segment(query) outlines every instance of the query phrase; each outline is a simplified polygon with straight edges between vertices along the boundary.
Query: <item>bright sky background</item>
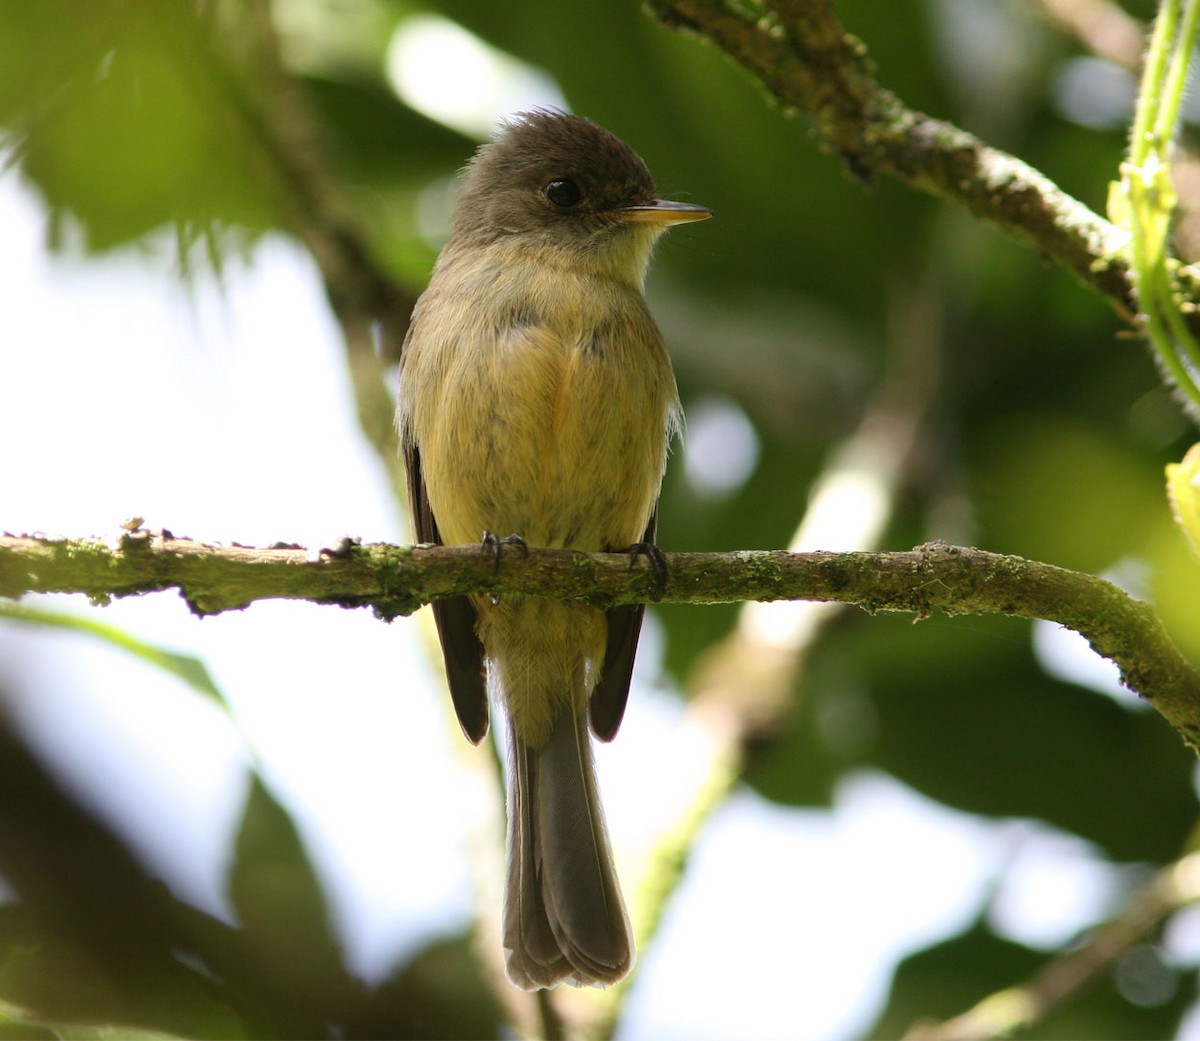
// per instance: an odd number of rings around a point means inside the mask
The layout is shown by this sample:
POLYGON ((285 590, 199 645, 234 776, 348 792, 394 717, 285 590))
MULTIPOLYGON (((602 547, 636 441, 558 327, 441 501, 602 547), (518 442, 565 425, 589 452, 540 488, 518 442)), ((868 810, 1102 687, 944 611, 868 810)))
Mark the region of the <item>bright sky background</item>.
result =
MULTIPOLYGON (((147 640, 201 657, 236 708, 238 724, 157 670, 86 638, 0 623, 0 670, 21 693, 13 710, 20 724, 86 800, 110 818, 184 899, 228 915, 222 882, 254 747, 267 782, 293 813, 326 886, 350 964, 367 978, 379 978, 431 937, 465 927, 474 905, 463 839, 472 798, 455 757, 459 735, 411 618, 386 626, 367 613, 276 602, 200 622, 173 593, 114 603, 100 617, 147 640)), ((130 251, 91 265, 49 260, 43 247, 46 217, 12 171, 0 175, 0 352, 0 441, 7 445, 0 484, 0 530, 114 536, 128 516, 206 541, 333 543, 344 534, 398 542, 406 537, 379 466, 359 437, 336 329, 308 255, 281 237, 261 243, 247 264, 231 263, 220 286, 203 274, 188 288, 161 263, 147 264, 130 251)), ((993 921, 1006 935, 1036 945, 1057 945, 1110 906, 1121 879, 1088 844, 1033 823, 984 821, 936 806, 881 774, 848 778, 831 813, 780 808, 741 788, 706 828, 654 947, 643 953, 621 1038, 848 1039, 878 1015, 896 959, 967 927, 995 890, 993 921)), ((636 851, 672 820, 703 764, 703 740, 680 729, 680 704, 661 673, 661 633, 650 618, 622 737, 598 751, 602 789, 627 891, 636 887, 636 851)), ((716 396, 690 418, 690 438, 703 442, 708 422, 746 425, 716 396)), ((49 607, 90 610, 82 601, 48 598, 49 607)), ((747 468, 755 455, 752 430, 743 433, 747 468)), ((1180 954, 1195 958, 1194 939, 1180 934, 1180 954)))

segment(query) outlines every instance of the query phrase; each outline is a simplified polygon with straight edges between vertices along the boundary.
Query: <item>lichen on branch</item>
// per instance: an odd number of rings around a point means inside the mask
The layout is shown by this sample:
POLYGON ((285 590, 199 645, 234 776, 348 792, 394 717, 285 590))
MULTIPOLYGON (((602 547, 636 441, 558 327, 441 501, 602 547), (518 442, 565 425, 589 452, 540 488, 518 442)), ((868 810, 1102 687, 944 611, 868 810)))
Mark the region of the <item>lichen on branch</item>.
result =
POLYGON ((1200 672, 1174 645, 1151 606, 1098 577, 1022 558, 936 543, 901 552, 821 552, 749 551, 664 554, 668 572, 663 583, 645 561, 628 555, 540 549, 505 554, 500 562, 479 547, 361 545, 349 539, 338 547, 314 551, 296 546, 253 547, 212 545, 139 529, 112 539, 56 539, 43 536, 0 536, 0 596, 18 597, 26 593, 83 593, 96 602, 176 588, 197 615, 243 609, 257 600, 287 598, 348 607, 368 607, 389 621, 437 598, 474 593, 582 600, 604 607, 650 601, 701 604, 792 599, 853 604, 869 611, 905 611, 922 618, 937 610, 947 613, 994 613, 1055 621, 1084 635, 1096 651, 1117 663, 1127 686, 1150 701, 1192 747, 1200 749, 1200 672))
MULTIPOLYGON (((1132 286, 1127 233, 1062 190, 1046 175, 951 123, 911 109, 877 82, 864 46, 841 27, 829 0, 771 0, 758 11, 751 5, 722 0, 649 0, 649 9, 663 24, 703 36, 749 71, 784 109, 808 115, 817 138, 860 177, 890 176, 926 193, 959 205, 1049 257, 1103 296, 1127 318, 1137 313, 1132 286)), ((1178 273, 1180 293, 1191 300, 1200 297, 1195 272, 1185 269, 1178 273)))

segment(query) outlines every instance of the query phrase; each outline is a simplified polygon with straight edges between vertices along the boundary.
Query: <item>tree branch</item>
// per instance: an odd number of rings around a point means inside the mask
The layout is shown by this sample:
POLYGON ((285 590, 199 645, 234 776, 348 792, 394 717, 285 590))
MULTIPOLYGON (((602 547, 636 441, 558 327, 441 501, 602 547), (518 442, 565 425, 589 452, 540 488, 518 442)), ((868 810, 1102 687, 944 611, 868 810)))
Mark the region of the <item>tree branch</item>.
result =
POLYGON ((477 546, 449 547, 345 544, 316 552, 292 545, 261 548, 210 545, 138 529, 111 540, 0 535, 0 596, 16 597, 28 592, 82 593, 97 601, 176 588, 198 616, 240 609, 260 599, 288 598, 351 607, 370 607, 386 621, 411 612, 430 600, 469 593, 512 594, 587 601, 602 607, 657 600, 696 604, 793 599, 854 604, 868 611, 908 611, 922 619, 938 609, 948 614, 993 613, 1055 621, 1084 635, 1094 649, 1117 664, 1127 687, 1149 700, 1194 749, 1200 749, 1200 672, 1174 645, 1151 606, 1097 577, 1022 558, 935 543, 904 552, 792 553, 777 551, 665 554, 669 573, 660 591, 652 568, 641 559, 632 567, 628 555, 552 550, 506 553, 501 567, 477 546))
POLYGON ((1148 883, 1134 893, 1115 917, 1095 927, 1079 942, 1041 968, 1033 977, 1021 984, 990 995, 965 1012, 943 1022, 921 1021, 912 1026, 902 1041, 983 1041, 1010 1036, 1037 1025, 1108 971, 1130 949, 1153 934, 1170 915, 1200 899, 1200 854, 1192 853, 1158 871, 1148 883))
MULTIPOLYGON (((772 0, 765 4, 766 18, 753 5, 723 0, 648 0, 651 11, 663 24, 703 35, 751 72, 783 107, 807 113, 819 139, 861 177, 884 173, 928 194, 958 204, 1048 256, 1106 298, 1128 319, 1138 310, 1133 298, 1127 233, 1076 200, 1035 169, 948 122, 912 110, 876 82, 864 45, 844 31, 833 12, 831 0, 772 0)), ((1179 274, 1181 291, 1191 300, 1200 295, 1195 272, 1184 268, 1179 274)))

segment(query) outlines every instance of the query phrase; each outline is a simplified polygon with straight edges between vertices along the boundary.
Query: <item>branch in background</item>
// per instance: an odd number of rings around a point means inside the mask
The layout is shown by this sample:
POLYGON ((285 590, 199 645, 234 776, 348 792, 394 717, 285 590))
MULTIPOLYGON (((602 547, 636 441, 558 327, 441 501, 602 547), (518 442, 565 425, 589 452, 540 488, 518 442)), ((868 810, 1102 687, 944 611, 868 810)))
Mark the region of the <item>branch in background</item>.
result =
POLYGON ((652 568, 643 562, 632 568, 627 555, 544 549, 505 555, 502 568, 477 546, 458 547, 346 546, 314 553, 299 547, 221 547, 136 529, 113 541, 0 535, 0 596, 16 597, 28 592, 84 593, 95 601, 177 588, 198 615, 241 609, 258 599, 283 598, 374 609, 381 618, 392 619, 434 599, 470 593, 513 594, 586 601, 602 606, 654 601, 701 604, 792 599, 854 604, 870 611, 906 611, 923 618, 940 609, 948 614, 993 613, 1054 621, 1082 633, 1096 651, 1118 664, 1127 687, 1148 699, 1193 748, 1200 748, 1200 672, 1178 651, 1149 604, 1134 599, 1102 578, 1020 558, 942 544, 926 545, 907 552, 790 553, 782 551, 665 554, 669 574, 660 594, 652 568))
POLYGON ((964 1013, 942 1023, 918 1022, 907 1032, 903 1041, 978 1041, 1011 1036, 1042 1021, 1047 1015, 1060 1008, 1113 967, 1126 952, 1152 935, 1172 913, 1200 900, 1200 854, 1193 853, 1159 871, 1147 885, 1135 892, 1118 915, 1095 928, 1078 944, 1044 966, 1026 983, 993 993, 964 1013))
POLYGON ((353 383, 360 427, 386 467, 398 500, 404 502, 404 483, 394 422, 394 397, 384 378, 388 363, 398 358, 415 300, 374 257, 370 241, 329 162, 319 121, 313 117, 301 87, 284 69, 268 2, 256 0, 244 6, 237 21, 251 58, 240 72, 234 62, 227 64, 227 84, 233 100, 262 149, 267 166, 274 174, 276 197, 287 227, 309 251, 320 272, 328 301, 342 331, 348 368, 353 383))
POLYGON ((1145 46, 1145 26, 1110 0, 1030 0, 1054 26, 1078 38, 1079 43, 1095 55, 1132 71, 1139 67, 1145 46))
MULTIPOLYGON (((912 110, 876 82, 864 46, 844 31, 827 0, 775 0, 766 19, 752 12, 749 6, 721 0, 650 0, 651 11, 662 23, 704 36, 750 71, 782 106, 808 114, 818 138, 860 176, 886 174, 926 193, 960 205, 1046 255, 1107 298, 1126 318, 1135 313, 1125 232, 1061 190, 1050 179, 1017 158, 992 147, 954 125, 912 110)), ((1200 282, 1193 271, 1180 272, 1181 288, 1189 299, 1200 297, 1200 282)))

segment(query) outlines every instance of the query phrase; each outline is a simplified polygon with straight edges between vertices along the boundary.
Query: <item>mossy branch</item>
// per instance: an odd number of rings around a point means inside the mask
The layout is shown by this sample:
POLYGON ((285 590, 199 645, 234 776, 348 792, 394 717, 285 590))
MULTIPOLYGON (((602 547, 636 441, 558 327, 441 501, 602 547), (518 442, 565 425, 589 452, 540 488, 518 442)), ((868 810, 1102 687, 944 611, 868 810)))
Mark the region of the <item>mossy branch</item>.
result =
MULTIPOLYGON (((784 109, 806 113, 818 139, 860 177, 890 176, 928 194, 962 206, 1061 265, 1108 300, 1129 320, 1136 312, 1128 233, 1061 189, 1052 180, 1024 162, 948 122, 911 109, 877 82, 865 47, 841 27, 830 0, 768 0, 760 6, 731 0, 648 0, 651 13, 667 26, 700 34, 748 70, 784 109)), ((1177 271, 1175 291, 1186 300, 1200 299, 1200 282, 1192 269, 1177 271)))
POLYGON ((513 594, 587 601, 603 607, 650 601, 702 604, 790 599, 854 604, 868 611, 904 611, 923 618, 938 609, 948 614, 993 613, 1055 621, 1084 635, 1096 651, 1117 663, 1127 687, 1149 700, 1193 748, 1200 748, 1200 672, 1174 645, 1151 606, 1097 577, 1022 558, 936 543, 904 552, 792 553, 777 551, 666 554, 667 575, 661 589, 653 569, 642 558, 631 564, 628 555, 506 548, 501 563, 478 546, 424 547, 353 543, 318 551, 283 545, 267 548, 211 545, 138 529, 110 540, 0 535, 0 596, 17 597, 29 592, 85 594, 95 602, 175 588, 198 616, 241 609, 257 600, 284 598, 371 609, 388 621, 434 599, 470 593, 513 594))

